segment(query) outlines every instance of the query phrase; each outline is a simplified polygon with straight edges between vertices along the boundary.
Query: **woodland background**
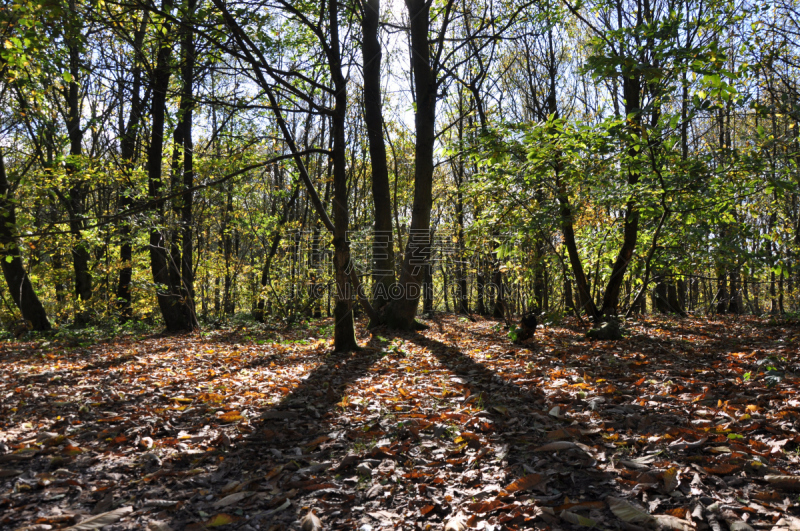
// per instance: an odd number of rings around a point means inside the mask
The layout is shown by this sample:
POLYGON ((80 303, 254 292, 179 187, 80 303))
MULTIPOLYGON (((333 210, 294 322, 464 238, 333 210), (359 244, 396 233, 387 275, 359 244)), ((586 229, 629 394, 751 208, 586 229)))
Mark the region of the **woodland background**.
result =
POLYGON ((553 321, 572 311, 596 319, 630 313, 781 313, 798 311, 800 228, 800 111, 798 95, 798 4, 793 0, 754 3, 717 0, 591 0, 580 2, 409 0, 381 5, 380 0, 300 2, 278 0, 125 2, 92 0, 5 1, 0 9, 0 98, 2 225, 2 320, 34 328, 149 323, 179 332, 234 318, 295 320, 335 313, 336 349, 352 348, 354 298, 336 295, 362 290, 361 306, 373 322, 409 329, 417 312, 452 311, 506 317, 533 311, 553 321), (400 301, 380 294, 393 285, 423 287, 400 301), (409 267, 422 255, 424 267, 409 267))

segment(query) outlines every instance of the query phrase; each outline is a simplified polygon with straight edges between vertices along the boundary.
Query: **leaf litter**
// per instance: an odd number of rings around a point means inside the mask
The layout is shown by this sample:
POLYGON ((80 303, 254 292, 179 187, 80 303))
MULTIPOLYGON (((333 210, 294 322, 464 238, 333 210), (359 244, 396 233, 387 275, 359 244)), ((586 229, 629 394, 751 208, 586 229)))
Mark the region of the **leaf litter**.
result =
POLYGON ((800 409, 797 328, 752 318, 705 320, 649 318, 630 324, 630 337, 616 342, 586 342, 575 322, 537 330, 536 338, 515 346, 494 321, 443 316, 427 321, 431 328, 421 333, 362 332, 363 351, 333 354, 330 340, 310 337, 308 330, 281 332, 242 329, 203 335, 119 338, 79 348, 57 341, 6 343, 0 349, 0 525, 4 529, 361 529, 483 529, 488 530, 602 528, 724 529, 799 529, 800 409))

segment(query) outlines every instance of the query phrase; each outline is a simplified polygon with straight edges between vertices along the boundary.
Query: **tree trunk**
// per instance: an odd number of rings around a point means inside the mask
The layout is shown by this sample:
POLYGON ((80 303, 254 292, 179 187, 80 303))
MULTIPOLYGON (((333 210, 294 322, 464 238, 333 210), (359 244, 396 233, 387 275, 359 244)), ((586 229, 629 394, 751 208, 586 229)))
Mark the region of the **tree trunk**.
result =
MULTIPOLYGON (((620 291, 627 268, 637 244, 640 213, 636 200, 632 198, 627 202, 623 228, 623 243, 615 261, 606 287, 600 312, 602 316, 616 316, 620 291)), ((641 79, 637 77, 626 77, 623 81, 623 92, 626 116, 632 117, 633 127, 637 132, 641 130, 641 111, 640 107, 641 79)), ((635 185, 639 180, 640 172, 632 168, 626 168, 628 185, 635 185)), ((629 157, 634 158, 637 152, 631 147, 629 151, 629 157)))
MULTIPOLYGON (((260 279, 260 284, 262 292, 266 288, 269 283, 271 274, 271 264, 277 252, 282 236, 282 229, 288 220, 291 211, 299 195, 300 187, 299 181, 295 186, 293 193, 286 205, 275 229, 272 236, 272 242, 265 260, 260 279)), ((254 317, 257 322, 265 323, 265 298, 259 295, 254 317)), ((317 230, 315 227, 315 238, 314 245, 318 247, 318 241, 317 230)))
POLYGON ((430 251, 430 225, 432 202, 432 188, 434 164, 433 157, 435 138, 436 103, 438 88, 430 58, 429 30, 430 24, 430 3, 426 0, 405 0, 409 12, 415 99, 415 132, 414 198, 409 238, 405 251, 399 281, 401 296, 389 302, 382 312, 381 322, 392 328, 403 329, 414 329, 420 326, 415 320, 420 294, 421 279, 430 251))
POLYGON ((564 280, 564 288, 563 286, 564 294, 563 293, 564 301, 564 305, 565 313, 570 312, 574 312, 574 305, 572 285, 571 281, 565 271, 564 280))
MULTIPOLYGON (((89 268, 90 257, 87 242, 83 240, 82 230, 84 225, 85 198, 87 194, 86 185, 79 174, 82 149, 83 132, 81 128, 80 90, 79 81, 81 74, 78 28, 72 27, 67 32, 69 64, 71 79, 64 91, 66 102, 66 125, 70 146, 70 156, 65 169, 71 182, 67 200, 70 232, 73 238, 72 254, 75 277, 74 289, 77 300, 83 302, 90 300, 92 295, 92 278, 89 268)), ((85 308, 81 308, 76 315, 75 322, 79 326, 87 324, 89 318, 85 308)), ((69 0, 71 13, 76 13, 75 0, 69 0)))
MULTIPOLYGON (((150 198, 158 201, 157 212, 160 224, 164 223, 164 202, 161 198, 163 192, 162 165, 167 92, 171 75, 170 65, 171 47, 170 43, 161 43, 152 80, 151 127, 151 140, 147 150, 148 188, 150 198)), ((168 243, 162 228, 157 226, 151 230, 149 242, 151 269, 156 289, 156 296, 167 331, 172 332, 181 332, 195 330, 196 319, 187 299, 173 283, 170 277, 170 267, 167 249, 168 243)), ((163 0, 162 10, 169 12, 172 8, 172 0, 163 0)), ((171 25, 164 21, 164 35, 169 35, 171 25)))
POLYGON ((382 53, 378 35, 380 19, 380 0, 367 0, 363 2, 362 25, 363 43, 364 111, 368 137, 372 176, 372 195, 374 211, 373 241, 372 245, 373 263, 373 305, 377 308, 383 307, 389 300, 390 290, 395 281, 394 264, 394 250, 392 226, 392 210, 386 149, 383 132, 381 85, 381 61, 382 53))
POLYGON ((483 316, 486 315, 485 294, 485 276, 483 270, 483 264, 479 262, 476 278, 476 292, 477 290, 476 299, 475 312, 479 315, 483 316))
POLYGON ((716 312, 719 314, 723 314, 727 313, 729 300, 729 294, 727 280, 727 273, 723 267, 718 267, 717 272, 717 293, 716 312))
POLYGON ((193 327, 199 328, 196 316, 193 261, 193 194, 191 190, 194 185, 194 165, 193 150, 194 146, 192 134, 194 101, 193 90, 195 71, 196 49, 192 27, 197 0, 187 0, 183 28, 184 33, 182 45, 182 72, 183 90, 181 103, 184 110, 181 119, 183 131, 183 192, 181 199, 180 219, 181 221, 182 259, 180 263, 181 277, 181 289, 186 299, 186 304, 191 314, 193 327))
MULTIPOLYGON (((352 302, 358 295, 352 292, 360 287, 351 283, 351 265, 349 242, 347 238, 349 223, 349 215, 347 181, 346 138, 347 80, 343 77, 340 50, 337 0, 329 0, 328 7, 330 19, 330 37, 331 41, 328 53, 328 62, 335 90, 334 105, 332 116, 333 154, 333 205, 335 278, 337 291, 334 309, 334 350, 338 352, 347 352, 359 349, 355 335, 352 302)), ((387 229, 391 232, 391 218, 387 229)), ((353 277, 358 274, 352 270, 353 277)))
POLYGON ((668 286, 662 272, 658 276, 653 289, 653 302, 654 310, 662 314, 667 314, 672 312, 668 301, 668 286))
POLYGON ((667 303, 670 309, 671 313, 682 316, 684 315, 684 311, 682 306, 681 306, 678 294, 678 288, 675 280, 671 279, 667 287, 667 303))
POLYGON ((728 308, 728 312, 732 314, 739 314, 743 313, 741 289, 739 285, 740 283, 739 267, 735 267, 733 271, 730 272, 730 300, 728 308))
MULTIPOLYGON (((427 262, 424 267, 423 290, 423 313, 430 315, 434 313, 434 297, 433 274, 433 256, 429 256, 427 262)), ((430 241, 433 241, 434 235, 432 230, 430 241)))
MULTIPOLYGON (((124 211, 129 209, 133 204, 131 175, 136 156, 136 147, 142 115, 142 103, 140 94, 142 81, 142 68, 137 60, 132 71, 133 83, 130 96, 131 100, 128 122, 123 131, 120 131, 120 156, 127 181, 120 198, 120 210, 124 211)), ((121 322, 125 323, 132 318, 132 296, 131 289, 133 256, 131 238, 131 224, 127 218, 120 222, 120 260, 121 266, 117 291, 117 306, 119 310, 121 322)), ((134 36, 134 53, 138 54, 142 50, 143 41, 149 17, 149 11, 145 10, 139 27, 134 36)), ((120 86, 120 106, 124 100, 124 92, 120 86)))
POLYGON ((51 326, 43 306, 33 288, 23 263, 16 234, 16 215, 15 206, 10 194, 3 156, 0 152, 0 242, 3 252, 0 256, 0 264, 13 300, 20 310, 28 328, 32 330, 41 331, 51 330, 51 326))

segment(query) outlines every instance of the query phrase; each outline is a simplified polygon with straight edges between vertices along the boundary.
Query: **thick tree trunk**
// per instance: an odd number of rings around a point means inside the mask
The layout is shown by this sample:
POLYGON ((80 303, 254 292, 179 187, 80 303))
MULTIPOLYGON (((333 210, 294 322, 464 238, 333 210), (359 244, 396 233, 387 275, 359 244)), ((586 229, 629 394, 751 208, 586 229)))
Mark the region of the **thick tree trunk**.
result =
POLYGON ((22 260, 16 235, 16 214, 14 202, 9 196, 9 187, 2 153, 0 153, 0 242, 3 252, 0 256, 0 264, 12 298, 19 309, 30 330, 45 331, 50 330, 51 326, 43 306, 33 288, 22 260))
POLYGON ((392 210, 386 149, 383 132, 381 85, 381 63, 382 53, 378 34, 380 19, 380 0, 367 0, 363 3, 362 26, 363 41, 364 111, 368 137, 372 176, 372 190, 374 213, 373 240, 372 248, 373 305, 377 308, 383 307, 389 300, 390 290, 395 281, 394 262, 394 248, 392 226, 392 210))
MULTIPOLYGON (((193 331, 196 327, 196 318, 187 298, 180 290, 180 286, 175 286, 170 276, 170 267, 167 249, 168 244, 163 232, 163 227, 156 226, 151 231, 149 240, 151 269, 156 289, 157 299, 167 331, 172 332, 193 331)), ((167 92, 171 75, 170 65, 171 47, 166 43, 162 43, 157 56, 156 68, 153 72, 151 114, 151 140, 147 150, 148 164, 148 190, 151 198, 159 201, 157 209, 160 224, 164 222, 164 205, 161 199, 163 191, 162 171, 164 132, 167 92)), ((172 0, 164 0, 162 8, 168 12, 172 7, 172 0)), ((169 35, 170 25, 165 22, 164 35, 169 35)))
POLYGON ((653 302, 654 310, 662 314, 668 314, 672 311, 668 302, 668 284, 662 273, 657 276, 653 290, 653 302))
POLYGON ((432 203, 433 157, 435 138, 436 101, 438 88, 430 58, 429 28, 430 24, 430 3, 426 0, 406 0, 410 23, 413 74, 416 105, 415 114, 415 138, 414 193, 409 239, 405 251, 398 285, 400 296, 387 304, 382 313, 381 322, 392 328, 403 329, 412 329, 420 327, 415 318, 421 293, 421 280, 430 252, 430 223, 432 203))

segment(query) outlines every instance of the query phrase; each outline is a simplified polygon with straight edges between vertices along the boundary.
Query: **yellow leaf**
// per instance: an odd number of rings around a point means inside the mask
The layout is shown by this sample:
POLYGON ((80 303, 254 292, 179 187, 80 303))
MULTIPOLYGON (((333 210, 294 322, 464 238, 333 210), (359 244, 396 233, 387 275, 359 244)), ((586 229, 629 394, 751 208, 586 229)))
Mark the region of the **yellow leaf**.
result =
POLYGON ((244 418, 240 411, 233 411, 227 412, 219 417, 222 422, 228 423, 239 422, 243 420, 244 418))
POLYGON ((187 404, 191 403, 195 400, 191 398, 181 397, 172 397, 172 401, 173 400, 180 403, 187 404))
POLYGON ((236 520, 233 516, 225 513, 220 513, 210 518, 206 523, 205 521, 205 525, 209 527, 218 527, 231 524, 236 520))

